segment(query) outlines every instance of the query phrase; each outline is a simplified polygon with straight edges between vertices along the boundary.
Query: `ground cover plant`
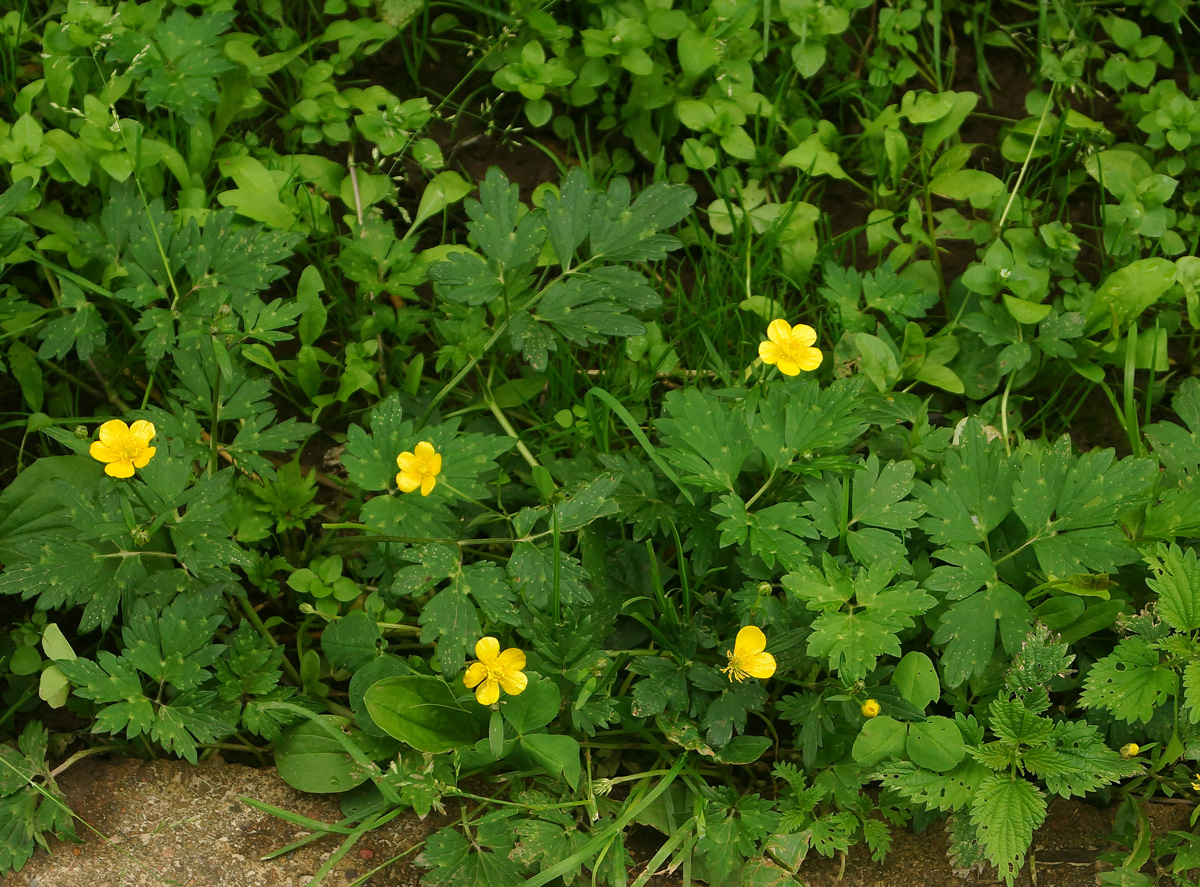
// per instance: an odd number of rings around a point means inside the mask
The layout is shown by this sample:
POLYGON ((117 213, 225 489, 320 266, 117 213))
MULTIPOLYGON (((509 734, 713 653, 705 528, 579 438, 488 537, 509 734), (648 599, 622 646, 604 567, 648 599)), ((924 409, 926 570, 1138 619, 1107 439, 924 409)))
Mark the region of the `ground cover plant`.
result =
POLYGON ((706 885, 795 884, 808 856, 839 856, 858 843, 885 860, 892 825, 949 830, 954 865, 1015 880, 1052 795, 1122 804, 1111 884, 1183 883, 1200 862, 1192 832, 1152 840, 1142 802, 1200 794, 1200 383, 1194 377, 1199 322, 1200 24, 1191 0, 1115 3, 619 0, 551 3, 388 0, 11 3, 0 17, 0 445, 0 818, 0 873, 19 869, 47 836, 75 833, 55 777, 83 754, 224 756, 271 765, 296 789, 342 795, 345 820, 334 825, 273 809, 337 845, 318 882, 362 835, 406 811, 461 810, 418 851, 429 885, 645 884, 660 869, 706 885), (628 841, 658 835, 636 866, 628 841))

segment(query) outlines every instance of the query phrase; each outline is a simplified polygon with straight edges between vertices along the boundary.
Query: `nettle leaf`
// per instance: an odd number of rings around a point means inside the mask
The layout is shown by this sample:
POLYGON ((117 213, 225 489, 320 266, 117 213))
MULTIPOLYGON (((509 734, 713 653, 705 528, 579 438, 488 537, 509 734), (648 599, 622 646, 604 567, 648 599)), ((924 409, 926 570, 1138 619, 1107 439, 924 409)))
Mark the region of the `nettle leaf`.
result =
POLYGON ((1083 797, 1101 787, 1141 773, 1143 765, 1134 760, 1123 760, 1118 752, 1107 744, 1096 726, 1082 721, 1061 721, 1054 723, 1049 746, 1028 751, 1023 755, 1022 763, 1029 771, 1043 780, 1050 792, 1065 797, 1083 797))
POLYGON ((993 772, 969 756, 948 772, 940 773, 923 769, 908 761, 897 762, 877 771, 874 775, 881 783, 884 788, 895 791, 908 800, 922 804, 929 808, 946 812, 965 807, 978 790, 984 779, 993 772))
POLYGON ((694 388, 669 392, 664 403, 664 417, 657 422, 660 436, 666 446, 660 453, 684 473, 683 480, 710 491, 726 490, 733 492, 743 464, 752 450, 744 418, 744 408, 741 404, 731 405, 710 394, 704 394, 694 388))
POLYGON ((1158 594, 1157 612, 1165 622, 1177 631, 1187 632, 1200 628, 1200 568, 1195 550, 1184 550, 1173 544, 1169 548, 1160 545, 1155 553, 1145 558, 1155 578, 1147 579, 1147 585, 1158 594))
POLYGON ((1080 701, 1083 706, 1104 708, 1119 719, 1130 723, 1150 721, 1158 707, 1164 704, 1175 691, 1177 682, 1175 671, 1160 664, 1160 656, 1150 643, 1139 637, 1130 637, 1122 640, 1111 654, 1096 662, 1087 674, 1080 701))
POLYGON ((1113 572, 1119 566, 1136 561, 1138 553, 1121 527, 1114 524, 1120 511, 1148 500, 1158 472, 1155 461, 1130 457, 1116 462, 1112 448, 1073 456, 1069 437, 1063 436, 1052 448, 1027 451, 1022 457, 1020 473, 1013 489, 1013 508, 1027 528, 1038 560, 1047 577, 1061 578, 1084 572, 1113 572))
POLYGON ((1000 582, 992 582, 988 587, 954 603, 944 614, 933 638, 933 644, 945 645, 942 659, 944 684, 949 688, 957 687, 969 678, 981 676, 986 670, 994 654, 997 626, 1005 651, 1012 656, 1018 651, 1031 623, 1032 611, 1027 601, 1011 587, 1000 582))
POLYGON ((1017 459, 1007 457, 1002 441, 988 437, 978 419, 972 417, 966 422, 959 444, 947 450, 941 470, 941 478, 928 484, 917 483, 918 497, 928 514, 918 521, 921 529, 928 533, 935 544, 946 546, 964 543, 983 543, 1011 510, 1012 490, 1018 467, 1017 459))
POLYGON ((1031 783, 1016 776, 998 775, 985 779, 972 801, 971 819, 987 858, 1010 887, 1021 869, 1034 832, 1045 819, 1046 805, 1042 792, 1031 783))

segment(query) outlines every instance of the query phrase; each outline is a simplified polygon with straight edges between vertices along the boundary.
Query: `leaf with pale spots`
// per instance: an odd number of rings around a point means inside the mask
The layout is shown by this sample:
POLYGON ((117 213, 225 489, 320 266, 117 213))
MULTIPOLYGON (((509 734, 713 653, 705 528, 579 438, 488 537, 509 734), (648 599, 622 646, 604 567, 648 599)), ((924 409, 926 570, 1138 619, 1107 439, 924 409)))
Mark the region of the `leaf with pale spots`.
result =
POLYGON ((1159 470, 1153 460, 1128 457, 1117 462, 1112 449, 1097 450, 1074 457, 1070 439, 1064 435, 1050 449, 1030 449, 1022 456, 1019 476, 1013 487, 1013 509, 1027 527, 1038 561, 1047 576, 1061 578, 1085 572, 1114 572, 1117 567, 1138 560, 1138 552, 1116 519, 1123 510, 1148 502, 1159 470))

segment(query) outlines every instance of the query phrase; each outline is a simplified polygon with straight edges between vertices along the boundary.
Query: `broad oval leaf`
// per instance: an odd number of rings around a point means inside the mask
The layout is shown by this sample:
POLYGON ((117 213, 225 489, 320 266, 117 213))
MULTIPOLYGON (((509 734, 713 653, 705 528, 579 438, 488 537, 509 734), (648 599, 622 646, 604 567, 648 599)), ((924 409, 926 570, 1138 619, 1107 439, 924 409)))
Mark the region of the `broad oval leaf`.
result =
POLYGON ((289 785, 301 791, 313 793, 338 793, 346 791, 364 782, 368 775, 351 757, 342 743, 329 732, 325 724, 331 725, 340 731, 350 722, 346 719, 324 714, 319 720, 306 720, 284 731, 274 748, 275 763, 280 777, 289 785))
POLYGON ((962 735, 954 721, 941 716, 934 716, 924 722, 910 725, 906 747, 909 756, 913 762, 927 769, 937 771, 947 771, 957 765, 966 755, 962 735))
POLYGON ((397 676, 378 681, 367 690, 364 699, 368 712, 375 723, 388 734, 421 751, 439 753, 471 745, 480 737, 480 731, 474 717, 459 705, 451 688, 440 678, 421 676, 397 676))

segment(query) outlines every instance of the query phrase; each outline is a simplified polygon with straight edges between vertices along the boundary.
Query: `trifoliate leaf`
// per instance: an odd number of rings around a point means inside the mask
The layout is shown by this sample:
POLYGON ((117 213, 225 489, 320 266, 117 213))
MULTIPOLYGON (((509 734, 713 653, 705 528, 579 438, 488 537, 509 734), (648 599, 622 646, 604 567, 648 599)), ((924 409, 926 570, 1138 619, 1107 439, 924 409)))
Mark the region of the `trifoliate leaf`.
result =
POLYGON ((942 660, 944 685, 950 688, 957 687, 970 677, 982 675, 991 661, 994 652, 997 626, 1006 652, 1012 654, 1017 650, 1030 625, 1031 608, 1022 596, 1005 584, 996 582, 952 605, 945 613, 933 638, 933 644, 946 644, 942 660))
POLYGON ((659 434, 667 445, 661 452, 665 458, 685 473, 682 479, 706 490, 734 490, 736 479, 752 447, 746 428, 743 406, 732 406, 710 394, 704 394, 694 387, 672 392, 665 397, 664 416, 658 423, 659 434))
POLYGON ((927 484, 918 484, 918 497, 929 513, 918 522, 935 544, 948 546, 960 543, 985 543, 991 530, 996 528, 1011 509, 1012 487, 1017 471, 1017 460, 1006 456, 1003 444, 999 439, 989 439, 978 419, 970 418, 965 425, 959 445, 948 450, 941 471, 941 479, 927 484))
POLYGON ((1022 457, 1019 477, 1013 488, 1013 508, 1027 528, 1040 564, 1047 575, 1059 578, 1085 572, 1113 572, 1118 566, 1133 562, 1138 556, 1125 532, 1113 523, 1122 510, 1147 500, 1158 471, 1154 461, 1130 457, 1116 462, 1112 450, 1099 450, 1073 457, 1070 439, 1064 435, 1052 448, 1029 450, 1022 457))

